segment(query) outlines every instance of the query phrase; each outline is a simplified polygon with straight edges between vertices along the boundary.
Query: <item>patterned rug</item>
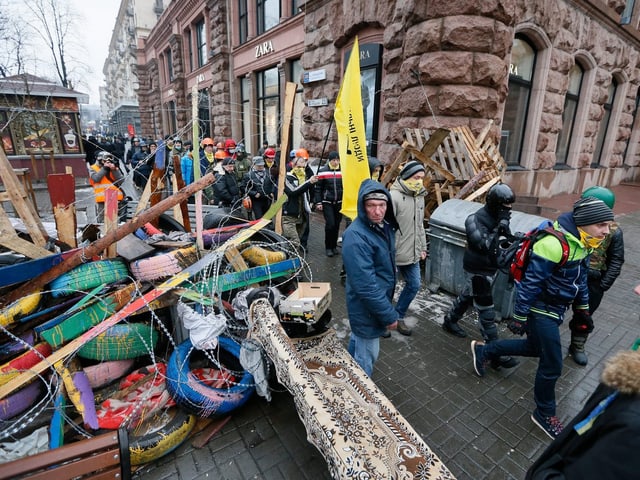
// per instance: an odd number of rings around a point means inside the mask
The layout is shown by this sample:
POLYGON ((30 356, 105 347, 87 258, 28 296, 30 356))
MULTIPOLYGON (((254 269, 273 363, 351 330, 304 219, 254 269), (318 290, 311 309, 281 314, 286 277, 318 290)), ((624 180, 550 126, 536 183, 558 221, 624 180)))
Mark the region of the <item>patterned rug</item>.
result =
POLYGON ((336 479, 455 479, 453 475, 373 382, 355 362, 337 338, 333 329, 314 337, 294 339, 288 337, 281 326, 277 315, 265 299, 253 303, 249 317, 252 326, 251 336, 259 341, 273 362, 279 380, 293 396, 300 417, 307 431, 308 440, 317 447, 327 462, 330 474, 336 479))

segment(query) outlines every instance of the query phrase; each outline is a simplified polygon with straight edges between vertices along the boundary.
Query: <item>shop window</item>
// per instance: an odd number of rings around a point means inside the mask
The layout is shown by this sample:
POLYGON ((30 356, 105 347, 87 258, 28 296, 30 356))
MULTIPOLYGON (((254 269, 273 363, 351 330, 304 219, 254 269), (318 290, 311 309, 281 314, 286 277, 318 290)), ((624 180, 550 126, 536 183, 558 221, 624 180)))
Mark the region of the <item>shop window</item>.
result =
MULTIPOLYGON (((359 44, 360 54, 361 92, 367 151, 368 156, 377 156, 377 149, 381 79, 381 73, 382 45, 375 43, 359 44)), ((346 68, 351 51, 351 48, 345 53, 344 66, 346 68)))
POLYGON ((241 103, 242 107, 242 125, 243 137, 246 148, 248 152, 252 147, 251 139, 252 137, 252 126, 253 124, 251 112, 251 92, 250 88, 251 84, 249 79, 243 76, 240 80, 241 103))
POLYGON ((637 135, 633 134, 639 130, 636 124, 639 120, 638 119, 638 112, 640 105, 640 87, 636 94, 634 109, 632 115, 631 130, 631 134, 627 141, 623 158, 628 162, 629 147, 632 142, 637 142, 637 135))
POLYGON ((173 61, 171 51, 171 49, 169 48, 165 50, 164 54, 166 61, 167 75, 168 81, 169 83, 173 81, 174 79, 174 74, 173 61))
POLYGON ((257 34, 259 35, 278 25, 280 17, 280 4, 279 0, 256 0, 257 24, 257 34))
POLYGON ((196 23, 196 35, 197 57, 197 68, 203 67, 207 62, 207 50, 206 31, 206 27, 204 18, 196 23))
POLYGON ((290 81, 297 84, 296 95, 294 106, 291 133, 291 149, 302 147, 302 142, 303 140, 301 132, 302 124, 302 111, 304 107, 303 91, 303 87, 301 83, 302 68, 300 60, 295 60, 290 63, 291 69, 291 74, 290 81))
POLYGON ((257 92, 258 114, 258 132, 261 143, 266 141, 270 144, 278 144, 280 140, 278 137, 280 131, 279 126, 280 113, 279 110, 280 101, 279 82, 279 76, 277 67, 257 73, 257 92))
POLYGON ((246 42, 248 38, 248 15, 247 0, 238 0, 238 11, 239 12, 238 21, 239 43, 242 44, 246 42))
POLYGON ((198 92, 198 116, 200 137, 203 138, 207 137, 211 137, 210 110, 210 106, 209 95, 208 90, 204 89, 198 92))
POLYGON ((536 52, 533 47, 524 37, 516 36, 513 43, 509 80, 509 92, 505 104, 505 108, 502 126, 502 132, 500 146, 500 151, 508 166, 520 166, 524 135, 526 128, 536 60, 536 52))
POLYGON ((612 82, 609 86, 607 100, 603 106, 604 114, 600 122, 600 127, 596 142, 596 146, 594 151, 593 162, 590 167, 595 168, 600 166, 603 159, 603 149, 605 140, 609 129, 609 125, 617 87, 617 82, 615 78, 612 78, 612 82))
POLYGON ((557 165, 566 165, 577 113, 580 98, 580 94, 584 72, 580 65, 576 64, 569 70, 569 86, 565 98, 565 102, 562 117, 562 129, 559 135, 556 151, 556 161, 557 165))
POLYGON ((189 65, 189 71, 194 71, 193 42, 192 33, 191 29, 187 29, 184 35, 186 46, 189 65))

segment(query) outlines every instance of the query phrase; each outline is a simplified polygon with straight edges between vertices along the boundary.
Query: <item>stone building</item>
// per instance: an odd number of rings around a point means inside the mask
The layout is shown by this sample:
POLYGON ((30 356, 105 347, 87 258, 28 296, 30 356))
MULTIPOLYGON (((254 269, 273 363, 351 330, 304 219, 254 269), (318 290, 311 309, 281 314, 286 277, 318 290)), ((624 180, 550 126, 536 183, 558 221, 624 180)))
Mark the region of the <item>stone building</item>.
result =
POLYGON ((493 2, 388 0, 383 2, 322 0, 243 0, 232 2, 195 0, 171 3, 140 48, 138 56, 143 135, 161 135, 190 131, 193 91, 197 92, 200 131, 219 140, 228 137, 245 140, 253 152, 264 142, 280 143, 285 81, 298 82, 298 97, 289 146, 305 146, 315 158, 337 146, 332 116, 345 64, 356 35, 359 41, 368 153, 389 162, 398 153, 405 128, 431 128, 467 125, 476 133, 493 121, 490 133, 509 164, 505 179, 520 194, 545 198, 558 193, 577 192, 592 184, 612 185, 639 178, 640 162, 638 116, 640 76, 640 6, 638 2, 618 0, 497 0, 493 2))
POLYGON ((108 130, 112 133, 132 136, 140 130, 140 115, 137 95, 136 91, 139 87, 137 68, 137 56, 138 40, 142 37, 146 37, 154 26, 170 0, 122 0, 115 23, 108 51, 108 56, 103 67, 106 86, 101 91, 101 102, 102 118, 109 120, 108 130))

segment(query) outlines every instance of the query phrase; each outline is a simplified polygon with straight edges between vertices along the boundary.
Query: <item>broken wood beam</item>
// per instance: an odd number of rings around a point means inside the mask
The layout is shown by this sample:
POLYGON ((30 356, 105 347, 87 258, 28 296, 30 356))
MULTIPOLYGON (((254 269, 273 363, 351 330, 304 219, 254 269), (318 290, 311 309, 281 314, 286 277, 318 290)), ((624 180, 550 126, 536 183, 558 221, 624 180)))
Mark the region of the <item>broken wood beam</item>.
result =
POLYGON ((116 242, 145 224, 156 218, 168 209, 214 182, 214 175, 210 173, 171 196, 161 201, 154 206, 137 215, 114 231, 107 232, 104 237, 100 238, 85 248, 75 253, 59 264, 34 279, 22 287, 12 290, 2 302, 8 304, 28 294, 39 290, 54 279, 103 251, 110 245, 116 242))

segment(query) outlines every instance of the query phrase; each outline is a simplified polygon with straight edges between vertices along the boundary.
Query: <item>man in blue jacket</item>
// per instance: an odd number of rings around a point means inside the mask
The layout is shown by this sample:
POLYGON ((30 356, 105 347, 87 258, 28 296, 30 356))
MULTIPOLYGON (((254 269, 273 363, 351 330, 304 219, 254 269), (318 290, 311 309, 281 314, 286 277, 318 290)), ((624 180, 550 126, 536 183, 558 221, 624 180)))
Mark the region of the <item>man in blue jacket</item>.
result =
POLYGON ((532 421, 550 437, 555 439, 564 428, 556 415, 555 385, 562 371, 563 360, 559 327, 568 308, 574 304, 574 319, 579 316, 581 324, 592 325, 589 309, 589 294, 587 284, 590 252, 599 246, 609 232, 609 227, 614 218, 612 210, 601 200, 591 197, 579 199, 574 205, 573 212, 562 213, 554 224, 554 228, 563 233, 569 246, 569 255, 565 264, 561 266, 562 250, 560 240, 553 235, 544 236, 533 244, 530 260, 522 280, 517 283, 513 319, 507 327, 514 333, 520 335, 527 334, 525 339, 502 339, 485 344, 474 340, 471 344, 475 372, 480 376, 484 375, 486 362, 503 355, 538 357, 539 361, 534 384, 534 399, 536 407, 531 416, 532 421))
POLYGON ((346 274, 346 300, 351 332, 348 351, 367 374, 371 377, 374 364, 379 354, 379 338, 385 333, 387 328, 393 329, 397 328, 398 314, 392 302, 396 281, 395 248, 395 231, 399 228, 393 212, 390 194, 384 186, 374 180, 365 179, 359 188, 357 208, 357 217, 345 231, 343 235, 342 253, 346 274))

